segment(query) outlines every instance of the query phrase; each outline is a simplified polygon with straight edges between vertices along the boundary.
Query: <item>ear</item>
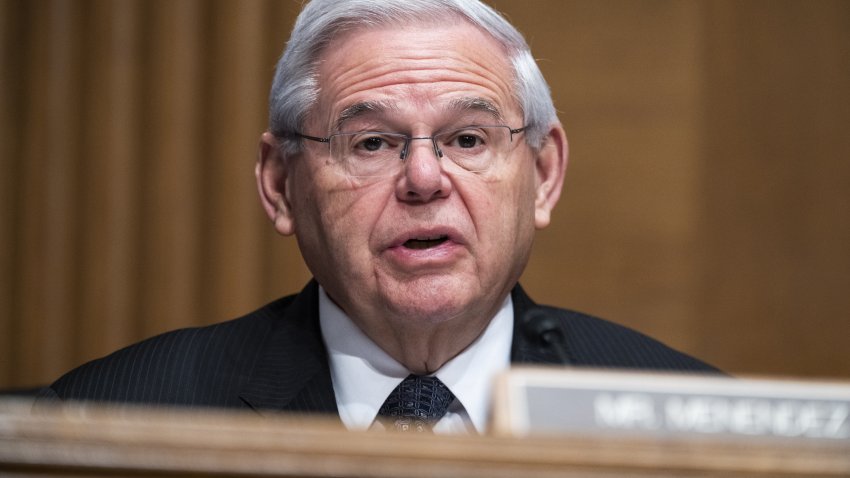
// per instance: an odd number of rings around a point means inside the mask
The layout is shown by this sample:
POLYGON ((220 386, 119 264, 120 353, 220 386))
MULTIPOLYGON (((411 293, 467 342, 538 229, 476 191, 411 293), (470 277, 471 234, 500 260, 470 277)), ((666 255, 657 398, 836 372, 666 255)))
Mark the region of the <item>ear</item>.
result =
POLYGON ((258 156, 255 172, 256 179, 261 202, 267 214, 272 221, 276 230, 281 234, 286 236, 294 234, 295 228, 291 205, 289 200, 288 181, 289 174, 286 159, 282 153, 278 140, 268 131, 262 134, 259 145, 258 156))
POLYGON ((535 228, 542 229, 549 225, 551 218, 551 212, 560 197, 568 161, 568 145, 566 135, 561 125, 556 123, 550 130, 545 138, 540 150, 537 155, 536 170, 537 179, 536 186, 535 213, 535 228))

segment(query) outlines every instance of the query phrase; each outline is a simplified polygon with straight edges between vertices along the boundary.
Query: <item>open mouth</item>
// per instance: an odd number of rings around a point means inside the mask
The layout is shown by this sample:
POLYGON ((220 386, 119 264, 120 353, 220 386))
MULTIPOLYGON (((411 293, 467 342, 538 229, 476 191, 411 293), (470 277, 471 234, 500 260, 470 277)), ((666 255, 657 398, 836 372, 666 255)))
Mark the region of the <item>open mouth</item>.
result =
POLYGON ((443 235, 432 238, 417 238, 408 240, 403 243, 403 247, 411 249, 426 249, 437 246, 448 240, 448 236, 443 235))

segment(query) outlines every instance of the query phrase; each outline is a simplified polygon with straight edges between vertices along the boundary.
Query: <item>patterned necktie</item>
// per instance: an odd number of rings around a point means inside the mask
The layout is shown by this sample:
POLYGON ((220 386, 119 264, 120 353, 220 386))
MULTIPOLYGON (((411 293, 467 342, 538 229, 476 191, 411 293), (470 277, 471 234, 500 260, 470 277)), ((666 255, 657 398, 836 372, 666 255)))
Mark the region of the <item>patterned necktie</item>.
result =
POLYGON ((432 426, 445 415, 449 406, 455 398, 452 393, 437 377, 410 375, 392 391, 378 412, 378 417, 390 428, 405 432, 420 432, 431 431, 432 426))

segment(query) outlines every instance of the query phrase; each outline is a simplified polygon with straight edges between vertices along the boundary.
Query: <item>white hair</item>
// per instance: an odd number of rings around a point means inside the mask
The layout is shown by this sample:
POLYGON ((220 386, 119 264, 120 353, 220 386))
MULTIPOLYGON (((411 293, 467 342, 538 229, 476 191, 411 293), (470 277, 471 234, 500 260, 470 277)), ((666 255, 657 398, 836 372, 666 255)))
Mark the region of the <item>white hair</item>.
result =
POLYGON ((308 113, 315 104, 319 93, 317 65, 324 48, 341 32, 364 28, 427 22, 446 23, 448 18, 458 18, 466 21, 492 36, 504 48, 513 67, 514 96, 524 115, 524 126, 528 126, 525 137, 530 147, 539 148, 550 127, 558 121, 549 88, 521 33, 495 10, 477 0, 313 0, 303 8, 296 21, 289 41, 277 65, 270 96, 270 131, 283 142, 284 150, 291 154, 300 150, 300 141, 291 134, 301 131, 308 113))

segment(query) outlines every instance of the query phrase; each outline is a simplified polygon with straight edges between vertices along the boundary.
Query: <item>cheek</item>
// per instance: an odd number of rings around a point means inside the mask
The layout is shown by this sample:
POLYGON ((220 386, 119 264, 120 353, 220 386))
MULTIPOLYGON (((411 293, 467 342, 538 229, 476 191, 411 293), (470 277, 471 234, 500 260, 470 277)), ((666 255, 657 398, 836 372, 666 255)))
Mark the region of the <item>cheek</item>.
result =
POLYGON ((332 173, 329 175, 315 174, 312 187, 304 190, 296 203, 297 207, 296 214, 300 221, 296 225, 296 232, 303 254, 311 256, 312 260, 333 264, 346 264, 350 267, 355 263, 368 260, 370 235, 385 206, 389 192, 375 185, 354 184, 338 175, 332 173))
POLYGON ((464 201, 476 226, 476 230, 483 234, 485 230, 491 235, 503 236, 502 240, 514 240, 521 230, 533 228, 534 198, 534 176, 525 168, 512 168, 510 172, 505 173, 499 177, 482 178, 465 188, 460 188, 465 197, 464 201))
POLYGON ((514 168, 510 175, 503 176, 504 179, 483 181, 462 189, 462 194, 476 231, 478 242, 475 252, 480 273, 492 267, 499 270, 514 269, 526 262, 534 236, 534 175, 523 168, 514 168))

